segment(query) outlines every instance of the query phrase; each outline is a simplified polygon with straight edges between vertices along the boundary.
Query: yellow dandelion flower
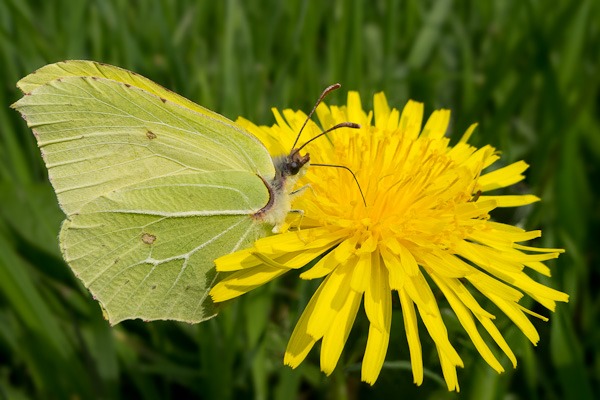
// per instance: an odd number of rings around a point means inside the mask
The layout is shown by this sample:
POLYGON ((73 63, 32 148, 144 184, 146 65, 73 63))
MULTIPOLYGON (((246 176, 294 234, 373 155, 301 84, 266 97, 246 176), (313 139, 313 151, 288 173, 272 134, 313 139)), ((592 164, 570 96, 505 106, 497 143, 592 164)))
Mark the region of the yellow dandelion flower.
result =
MULTIPOLYGON (((491 367, 500 373, 504 369, 480 334, 478 327, 483 327, 516 367, 516 358, 494 322, 495 316, 480 304, 481 299, 487 298, 535 344, 540 337, 526 314, 537 315, 520 305, 519 300, 526 294, 548 309, 554 310, 556 301, 569 301, 566 294, 542 285, 528 275, 528 269, 549 276, 551 271, 541 262, 557 257, 564 250, 529 247, 518 243, 539 237, 541 233, 491 221, 490 212, 496 208, 521 206, 540 200, 532 195, 488 195, 484 194, 522 181, 527 164, 521 161, 487 172, 482 172, 500 158, 492 146, 476 148, 466 143, 476 126, 471 126, 456 145, 451 146, 445 136, 450 118, 449 110, 434 111, 422 129, 423 105, 410 100, 401 113, 389 107, 384 93, 374 95, 374 112, 365 113, 358 94, 350 91, 346 107, 320 105, 316 110, 321 128, 311 121, 303 133, 308 138, 341 122, 359 122, 361 129, 344 128, 309 144, 307 150, 315 162, 345 166, 354 172, 364 194, 364 201, 351 173, 339 168, 311 167, 299 184, 311 188, 294 200, 293 209, 303 210, 303 216, 291 215, 287 220, 293 229, 256 241, 253 247, 216 259, 217 270, 231 272, 210 291, 214 301, 223 301, 241 295, 293 269, 298 269, 317 259, 314 265, 299 276, 304 279, 323 279, 296 325, 285 353, 284 362, 292 367, 299 366, 317 341, 322 340, 320 359, 322 370, 328 375, 334 370, 362 301, 370 324, 361 373, 363 381, 373 384, 378 377, 386 355, 390 334, 393 294, 397 293, 402 310, 415 384, 423 382, 423 365, 418 328, 419 317, 436 346, 443 374, 449 390, 459 390, 456 369, 464 363, 451 342, 435 296, 444 296, 480 354, 491 367)), ((306 116, 301 112, 274 110, 277 124, 272 127, 259 127, 241 118, 238 122, 263 141, 272 154, 287 154, 306 116)))

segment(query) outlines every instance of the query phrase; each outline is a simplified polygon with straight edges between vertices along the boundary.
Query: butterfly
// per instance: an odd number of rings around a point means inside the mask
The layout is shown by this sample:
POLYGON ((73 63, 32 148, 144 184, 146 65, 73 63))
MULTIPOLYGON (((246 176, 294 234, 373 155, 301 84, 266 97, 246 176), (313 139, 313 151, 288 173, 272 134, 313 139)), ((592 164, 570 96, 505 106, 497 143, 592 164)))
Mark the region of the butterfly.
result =
POLYGON ((217 310, 207 294, 218 278, 212 260, 247 246, 281 226, 290 210, 292 189, 309 165, 310 157, 294 148, 289 154, 273 159, 260 141, 230 120, 195 103, 133 72, 109 65, 91 61, 66 61, 44 66, 16 83, 25 95, 11 106, 20 112, 35 136, 60 205, 66 216, 60 231, 59 242, 64 259, 100 304, 107 319, 114 324, 126 319, 139 318, 146 320, 170 319, 198 323, 214 316, 217 310))

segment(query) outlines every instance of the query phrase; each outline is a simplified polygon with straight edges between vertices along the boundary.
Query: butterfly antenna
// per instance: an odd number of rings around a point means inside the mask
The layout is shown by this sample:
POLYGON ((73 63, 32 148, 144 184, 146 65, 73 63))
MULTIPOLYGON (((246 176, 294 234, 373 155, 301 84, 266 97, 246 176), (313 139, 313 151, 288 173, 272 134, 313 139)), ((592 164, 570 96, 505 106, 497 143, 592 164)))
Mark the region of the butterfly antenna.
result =
POLYGON ((297 153, 301 150, 307 145, 318 138, 327 134, 328 133, 337 129, 344 128, 360 129, 361 126, 359 124, 351 122, 342 122, 332 127, 327 130, 322 132, 316 136, 312 138, 306 142, 301 146, 293 151, 293 153, 297 153))
POLYGON ((311 163, 311 167, 314 166, 327 167, 338 168, 346 170, 351 173, 352 176, 358 188, 363 201, 364 206, 366 207, 367 205, 365 197, 360 184, 354 172, 348 167, 342 165, 330 164, 311 163))
POLYGON ((337 83, 327 87, 322 93, 311 111, 308 115, 302 126, 299 131, 294 143, 290 152, 292 152, 298 142, 298 141, 303 130, 311 118, 317 107, 328 94, 333 91, 341 87, 341 84, 337 83))

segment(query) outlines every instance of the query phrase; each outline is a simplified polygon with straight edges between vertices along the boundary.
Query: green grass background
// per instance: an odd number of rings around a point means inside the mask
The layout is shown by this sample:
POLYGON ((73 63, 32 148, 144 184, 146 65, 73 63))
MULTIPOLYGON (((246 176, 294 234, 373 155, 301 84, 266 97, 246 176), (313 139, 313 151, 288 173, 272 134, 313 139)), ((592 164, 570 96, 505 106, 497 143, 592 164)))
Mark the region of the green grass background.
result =
MULTIPOLYGON (((469 1, 302 1, 298 0, 142 1, 0 0, 0 399, 50 398, 63 399, 119 398, 164 399, 186 398, 329 399, 383 398, 564 399, 590 399, 600 397, 600 296, 594 282, 599 281, 600 85, 600 3, 593 0, 569 1, 513 0, 469 1), (295 371, 282 365, 283 350, 298 317, 316 284, 298 283, 295 276, 288 277, 233 302, 220 316, 204 324, 128 321, 110 329, 96 304, 61 259, 56 239, 62 217, 32 134, 10 104, 20 97, 14 83, 20 78, 47 63, 68 59, 94 59, 134 70, 232 119, 240 115, 262 124, 272 124, 271 106, 309 110, 323 86, 338 81, 344 88, 330 96, 328 103, 343 104, 347 90, 360 90, 365 106, 370 107, 373 92, 385 91, 391 105, 401 108, 409 98, 425 102, 427 112, 442 107, 453 110, 451 133, 455 141, 472 121, 481 123, 472 141, 476 145, 490 143, 503 151, 503 164, 522 159, 531 164, 526 181, 511 190, 537 194, 544 200, 531 207, 495 214, 495 218, 545 232, 536 245, 564 247, 568 252, 551 264, 553 277, 542 282, 571 294, 570 303, 560 305, 548 323, 534 320, 542 339, 536 348, 511 324, 499 317, 499 325, 520 360, 516 371, 502 358, 508 372, 498 375, 481 359, 446 305, 443 310, 451 337, 466 365, 459 373, 461 393, 447 393, 431 341, 422 334, 426 372, 422 387, 413 386, 400 312, 394 309, 392 339, 384 368, 374 388, 360 382, 359 366, 368 331, 364 315, 358 318, 338 368, 329 379, 319 372, 317 350, 295 371)), ((524 303, 543 313, 534 303, 524 303)))

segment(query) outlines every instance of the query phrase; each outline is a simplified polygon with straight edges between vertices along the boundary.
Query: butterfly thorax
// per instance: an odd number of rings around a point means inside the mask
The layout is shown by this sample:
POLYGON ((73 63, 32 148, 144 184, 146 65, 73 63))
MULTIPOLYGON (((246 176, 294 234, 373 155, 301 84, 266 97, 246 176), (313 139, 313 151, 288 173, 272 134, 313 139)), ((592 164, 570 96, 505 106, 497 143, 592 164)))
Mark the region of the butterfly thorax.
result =
POLYGON ((310 154, 300 155, 298 151, 294 149, 289 155, 272 158, 275 168, 275 176, 271 182, 265 182, 270 194, 269 202, 260 210, 253 217, 274 225, 274 232, 284 223, 287 215, 291 209, 291 194, 297 182, 306 172, 310 159, 310 154))

